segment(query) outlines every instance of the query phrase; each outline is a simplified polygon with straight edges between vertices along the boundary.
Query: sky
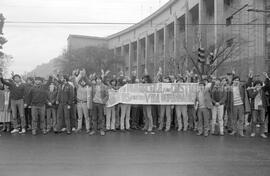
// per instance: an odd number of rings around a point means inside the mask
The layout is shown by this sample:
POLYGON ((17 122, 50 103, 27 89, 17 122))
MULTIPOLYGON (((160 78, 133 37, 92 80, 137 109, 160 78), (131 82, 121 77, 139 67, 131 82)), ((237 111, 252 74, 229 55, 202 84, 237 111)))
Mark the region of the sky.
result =
POLYGON ((38 65, 45 63, 54 58, 60 55, 67 45, 67 38, 69 34, 74 34, 94 36, 104 37, 120 31, 128 27, 128 25, 77 25, 43 24, 29 24, 7 23, 10 22, 20 22, 24 21, 43 22, 93 22, 134 23, 138 22, 151 14, 163 5, 170 0, 0 0, 0 13, 3 13, 7 22, 4 27, 4 34, 8 41, 4 46, 5 53, 12 55, 14 59, 8 71, 13 71, 20 74, 31 71, 38 65))

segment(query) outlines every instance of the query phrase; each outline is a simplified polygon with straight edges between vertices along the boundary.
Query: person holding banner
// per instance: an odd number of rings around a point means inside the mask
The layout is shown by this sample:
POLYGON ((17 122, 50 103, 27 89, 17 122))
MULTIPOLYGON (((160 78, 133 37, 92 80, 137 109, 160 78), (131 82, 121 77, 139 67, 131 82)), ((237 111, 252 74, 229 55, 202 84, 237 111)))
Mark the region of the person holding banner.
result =
MULTIPOLYGON (((130 117, 131 105, 129 104, 121 104, 120 107, 121 111, 120 124, 120 130, 122 131, 126 130, 130 130, 130 117)), ((126 83, 127 85, 128 79, 126 78, 124 78, 122 82, 122 85, 120 86, 124 86, 126 83)))
MULTIPOLYGON (((178 125, 178 131, 181 131, 183 129, 184 132, 186 132, 188 128, 188 118, 187 109, 187 105, 176 105, 175 107, 177 119, 178 125), (182 122, 182 118, 183 116, 183 120, 182 122), (183 127, 184 124, 184 129, 183 127)), ((184 81, 184 80, 181 76, 177 81, 177 83, 183 83, 184 81)))
MULTIPOLYGON (((116 127, 115 123, 116 119, 116 106, 111 106, 113 107, 106 107, 106 130, 110 130, 115 131, 116 127)), ((111 79, 113 80, 110 80, 109 84, 109 88, 111 91, 115 91, 118 90, 117 84, 117 80, 115 79, 111 79)))
MULTIPOLYGON (((171 105, 160 105, 160 113, 159 126, 158 130, 163 130, 164 124, 164 117, 166 113, 166 126, 165 131, 168 132, 170 131, 171 121, 171 105)), ((171 78, 168 76, 163 78, 163 83, 171 83, 171 78)))
POLYGON ((197 134, 198 136, 203 135, 206 137, 208 137, 209 133, 209 127, 210 111, 212 107, 212 101, 210 96, 210 92, 208 88, 206 87, 205 82, 200 82, 199 85, 199 89, 197 93, 196 92, 195 107, 196 111, 197 109, 198 121, 198 132, 197 134))
MULTIPOLYGON (((156 134, 153 131, 153 123, 152 110, 152 106, 150 105, 144 105, 143 108, 144 123, 144 127, 143 130, 147 130, 146 134, 150 133, 151 134, 156 134)), ((146 73, 143 77, 142 79, 142 83, 147 84, 152 83, 152 81, 150 77, 147 73, 146 71, 146 73)))

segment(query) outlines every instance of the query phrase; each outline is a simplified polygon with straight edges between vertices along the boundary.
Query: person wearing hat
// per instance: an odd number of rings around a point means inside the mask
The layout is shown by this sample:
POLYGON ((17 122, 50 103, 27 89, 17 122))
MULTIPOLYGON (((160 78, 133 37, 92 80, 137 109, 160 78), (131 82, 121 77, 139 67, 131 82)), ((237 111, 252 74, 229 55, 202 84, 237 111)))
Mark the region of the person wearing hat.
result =
POLYGON ((212 107, 212 103, 210 94, 210 90, 206 87, 206 85, 204 81, 201 81, 199 84, 199 89, 196 94, 195 103, 195 109, 197 110, 198 120, 198 132, 197 134, 198 136, 203 135, 206 137, 208 137, 209 133, 209 127, 210 111, 212 107))
POLYGON ((64 120, 67 133, 69 136, 71 133, 71 125, 70 114, 71 107, 73 103, 74 97, 73 87, 69 84, 69 77, 66 75, 62 75, 60 78, 61 85, 60 83, 57 96, 56 103, 58 105, 57 114, 57 125, 55 133, 58 133, 61 129, 63 120, 64 120))
POLYGON ((244 124, 244 117, 245 113, 249 113, 250 111, 250 103, 247 94, 247 92, 243 84, 240 83, 240 77, 236 76, 232 79, 233 84, 232 85, 232 90, 230 94, 228 96, 228 102, 227 100, 228 105, 227 108, 228 108, 232 111, 231 120, 233 130, 230 134, 230 135, 234 135, 238 132, 241 137, 244 137, 244 130, 243 132, 244 124))
POLYGON ((48 98, 48 91, 47 91, 52 80, 52 77, 50 77, 48 82, 45 84, 43 84, 44 79, 40 77, 36 77, 35 80, 35 85, 30 89, 29 93, 26 98, 25 107, 30 106, 31 106, 32 118, 32 134, 35 135, 37 134, 38 124, 38 120, 40 117, 40 120, 42 131, 44 135, 47 134, 46 124, 45 120, 46 106, 48 98))
POLYGON ((251 133, 251 137, 255 137, 256 133, 256 127, 257 121, 260 125, 260 136, 263 138, 267 138, 267 137, 264 133, 264 128, 265 128, 264 124, 266 115, 267 102, 265 92, 265 87, 263 87, 263 83, 260 81, 255 81, 254 84, 254 88, 250 90, 251 104, 252 114, 251 133))
POLYGON ((10 91, 11 107, 12 114, 13 120, 13 127, 14 129, 10 132, 13 134, 18 132, 22 134, 26 133, 26 122, 24 112, 24 102, 25 90, 25 86, 22 82, 20 75, 15 74, 14 76, 13 74, 12 80, 8 81, 4 80, 1 72, 0 74, 0 80, 4 85, 8 86, 10 91), (17 118, 17 112, 19 112, 20 121, 20 125, 17 118), (21 131, 19 131, 19 129, 21 126, 21 131))

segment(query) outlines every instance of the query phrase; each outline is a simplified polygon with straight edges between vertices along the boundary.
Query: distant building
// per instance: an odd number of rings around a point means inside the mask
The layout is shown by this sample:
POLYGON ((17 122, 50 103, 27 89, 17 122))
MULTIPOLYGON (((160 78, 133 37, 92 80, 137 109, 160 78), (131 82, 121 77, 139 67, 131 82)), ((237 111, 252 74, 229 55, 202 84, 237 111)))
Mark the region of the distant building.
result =
POLYGON ((165 5, 148 17, 140 22, 120 32, 105 38, 81 37, 69 37, 69 48, 74 49, 93 44, 103 44, 114 51, 115 56, 124 58, 126 62, 124 70, 129 74, 135 69, 140 77, 146 68, 151 75, 155 75, 161 66, 166 74, 174 72, 184 71, 193 67, 191 63, 187 58, 184 45, 195 51, 201 46, 205 48, 217 45, 219 39, 224 37, 226 42, 241 42, 242 43, 234 54, 234 59, 229 60, 217 72, 221 75, 231 71, 233 66, 237 70, 239 75, 243 78, 247 76, 249 69, 253 69, 256 74, 263 71, 270 71, 270 25, 266 25, 266 23, 270 24, 270 15, 248 11, 248 9, 253 9, 270 10, 270 0, 171 0, 165 5), (235 12, 243 7, 245 7, 231 18, 228 18, 235 12))
POLYGON ((108 43, 106 39, 104 38, 99 37, 95 37, 79 35, 69 35, 68 40, 67 38, 68 44, 68 49, 69 51, 74 50, 76 50, 80 48, 83 48, 91 46, 106 47, 106 48, 108 47, 108 43))

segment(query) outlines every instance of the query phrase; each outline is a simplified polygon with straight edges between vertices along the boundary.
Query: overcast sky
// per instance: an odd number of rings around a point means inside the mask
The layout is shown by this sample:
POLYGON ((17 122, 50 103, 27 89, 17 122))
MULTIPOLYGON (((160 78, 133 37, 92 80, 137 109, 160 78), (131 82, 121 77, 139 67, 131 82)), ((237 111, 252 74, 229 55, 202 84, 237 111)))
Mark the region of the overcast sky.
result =
MULTIPOLYGON (((131 23, 138 22, 152 13, 169 0, 0 0, 0 13, 4 14, 8 21, 43 21, 56 22, 60 21, 71 22, 126 22, 131 23)), ((45 63, 61 54, 61 51, 66 48, 67 38, 69 34, 75 34, 97 36, 107 36, 128 27, 127 25, 78 25, 24 24, 11 24, 7 23, 4 28, 5 37, 8 39, 8 43, 4 45, 4 49, 7 54, 10 54, 15 58, 9 70, 17 73, 22 73, 26 71, 30 71, 36 66, 40 64, 45 63)))

